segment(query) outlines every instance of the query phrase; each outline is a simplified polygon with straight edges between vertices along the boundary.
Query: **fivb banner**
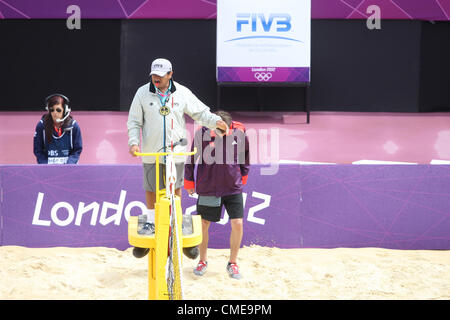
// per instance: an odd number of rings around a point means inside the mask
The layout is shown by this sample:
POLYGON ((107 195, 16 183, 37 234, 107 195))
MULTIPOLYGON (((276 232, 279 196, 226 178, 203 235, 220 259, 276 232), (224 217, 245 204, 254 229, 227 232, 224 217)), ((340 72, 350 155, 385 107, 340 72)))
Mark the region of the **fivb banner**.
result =
POLYGON ((311 0, 217 0, 217 82, 224 82, 310 82, 310 59, 311 0))

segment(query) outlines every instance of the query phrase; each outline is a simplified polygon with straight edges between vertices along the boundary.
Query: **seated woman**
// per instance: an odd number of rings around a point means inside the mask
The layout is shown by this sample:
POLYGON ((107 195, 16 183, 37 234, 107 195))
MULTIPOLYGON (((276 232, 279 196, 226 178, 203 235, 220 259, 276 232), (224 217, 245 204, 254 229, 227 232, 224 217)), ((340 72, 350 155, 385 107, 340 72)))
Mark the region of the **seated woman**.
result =
POLYGON ((77 164, 82 150, 82 140, 80 127, 76 121, 70 116, 69 99, 61 94, 53 94, 46 98, 45 102, 48 113, 43 116, 36 126, 34 137, 34 152, 38 164, 77 164))

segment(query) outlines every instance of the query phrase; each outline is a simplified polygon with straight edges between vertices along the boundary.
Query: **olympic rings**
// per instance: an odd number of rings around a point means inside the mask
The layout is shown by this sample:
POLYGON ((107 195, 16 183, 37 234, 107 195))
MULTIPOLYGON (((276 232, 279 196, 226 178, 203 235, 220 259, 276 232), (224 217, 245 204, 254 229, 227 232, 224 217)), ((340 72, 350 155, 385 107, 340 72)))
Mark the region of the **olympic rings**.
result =
POLYGON ((269 73, 260 73, 258 72, 254 74, 254 77, 259 81, 267 81, 271 79, 272 77, 272 73, 268 72, 269 73))

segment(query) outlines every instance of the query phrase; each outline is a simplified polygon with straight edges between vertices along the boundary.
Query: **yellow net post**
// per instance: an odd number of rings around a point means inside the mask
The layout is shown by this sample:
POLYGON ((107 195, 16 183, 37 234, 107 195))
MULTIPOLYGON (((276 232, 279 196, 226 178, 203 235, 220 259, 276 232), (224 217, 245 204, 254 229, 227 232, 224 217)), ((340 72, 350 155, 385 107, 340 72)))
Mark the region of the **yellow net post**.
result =
POLYGON ((159 190, 159 156, 170 155, 193 155, 197 152, 196 147, 193 152, 179 153, 164 152, 160 153, 134 153, 138 156, 155 156, 156 174, 156 191, 155 214, 155 235, 141 235, 137 233, 138 227, 138 217, 134 216, 130 217, 128 223, 128 238, 131 245, 138 247, 150 249, 148 256, 148 296, 150 300, 180 299, 181 297, 181 255, 176 253, 182 252, 182 247, 192 247, 200 244, 202 240, 201 225, 201 220, 199 216, 192 216, 193 232, 189 235, 182 235, 182 216, 181 199, 176 195, 170 200, 166 195, 165 190, 159 190), (171 225, 171 211, 176 213, 176 221, 177 226, 174 230, 171 249, 169 247, 169 237, 171 225), (174 278, 168 286, 166 275, 168 263, 172 265, 174 272, 174 278), (168 254, 170 249, 172 255, 168 254), (176 247, 179 243, 180 248, 176 247))

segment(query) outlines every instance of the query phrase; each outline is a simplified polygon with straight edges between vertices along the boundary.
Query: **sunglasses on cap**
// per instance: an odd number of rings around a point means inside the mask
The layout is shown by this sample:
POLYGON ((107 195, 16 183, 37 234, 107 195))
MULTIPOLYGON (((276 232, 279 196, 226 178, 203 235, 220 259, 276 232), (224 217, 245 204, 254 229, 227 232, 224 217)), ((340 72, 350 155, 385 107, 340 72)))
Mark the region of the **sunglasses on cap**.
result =
POLYGON ((50 107, 49 112, 52 113, 55 111, 58 113, 61 113, 63 110, 60 108, 55 108, 57 109, 51 108, 50 107))

